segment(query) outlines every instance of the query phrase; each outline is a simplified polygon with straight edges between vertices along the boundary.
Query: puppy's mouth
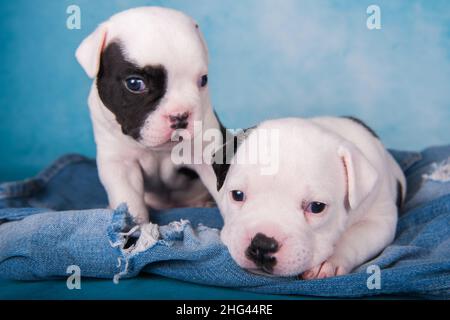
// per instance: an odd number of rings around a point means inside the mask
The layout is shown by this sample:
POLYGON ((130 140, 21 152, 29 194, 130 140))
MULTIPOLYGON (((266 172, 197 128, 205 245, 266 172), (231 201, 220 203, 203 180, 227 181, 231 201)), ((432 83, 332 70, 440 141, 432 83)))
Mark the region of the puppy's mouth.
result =
POLYGON ((145 147, 157 150, 162 149, 169 149, 184 141, 189 141, 191 136, 188 130, 182 129, 184 130, 175 130, 167 132, 164 136, 156 137, 148 137, 147 139, 140 136, 136 141, 145 147))
POLYGON ((183 141, 183 139, 181 136, 180 139, 177 141, 168 140, 159 146, 157 147, 166 147, 171 148, 175 146, 183 141))
POLYGON ((168 140, 167 143, 171 143, 176 144, 183 141, 188 139, 188 138, 185 133, 190 134, 187 130, 183 129, 184 130, 176 130, 172 132, 171 136, 168 140))

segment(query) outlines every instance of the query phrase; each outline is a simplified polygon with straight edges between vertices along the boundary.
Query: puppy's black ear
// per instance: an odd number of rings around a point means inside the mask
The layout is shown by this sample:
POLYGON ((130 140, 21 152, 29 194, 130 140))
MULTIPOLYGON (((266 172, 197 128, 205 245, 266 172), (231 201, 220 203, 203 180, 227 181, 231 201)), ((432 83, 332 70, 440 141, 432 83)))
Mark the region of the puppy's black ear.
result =
POLYGON ((235 143, 237 139, 233 137, 232 141, 228 143, 223 144, 220 149, 217 150, 213 156, 212 167, 217 179, 217 191, 220 191, 224 183, 229 170, 232 159, 237 149, 237 147, 235 143), (233 143, 233 147, 230 151, 230 144, 233 143))
POLYGON ((217 191, 220 191, 224 183, 228 173, 230 166, 239 146, 245 139, 249 134, 254 127, 247 129, 245 129, 239 133, 234 135, 228 131, 221 125, 222 133, 226 142, 216 151, 213 157, 212 167, 217 179, 217 191), (229 135, 231 134, 231 138, 229 135))
POLYGON ((230 166, 229 164, 220 164, 214 163, 213 162, 212 167, 217 179, 217 192, 218 190, 219 192, 223 185, 230 166))

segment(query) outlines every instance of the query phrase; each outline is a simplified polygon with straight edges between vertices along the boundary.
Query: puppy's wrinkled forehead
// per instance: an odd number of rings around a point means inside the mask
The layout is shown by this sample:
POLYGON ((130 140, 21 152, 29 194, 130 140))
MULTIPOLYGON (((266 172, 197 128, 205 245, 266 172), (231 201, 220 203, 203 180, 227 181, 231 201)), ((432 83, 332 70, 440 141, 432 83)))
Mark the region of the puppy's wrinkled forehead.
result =
POLYGON ((246 157, 246 153, 253 153, 252 159, 257 159, 257 165, 240 160, 240 165, 230 168, 230 174, 241 177, 246 176, 254 180, 254 176, 258 175, 258 179, 270 181, 275 184, 278 180, 282 185, 288 181, 301 181, 307 183, 322 180, 322 176, 333 176, 340 163, 337 153, 338 140, 332 135, 319 127, 307 121, 294 118, 266 121, 258 125, 257 129, 252 132, 237 151, 236 155, 237 161, 246 157), (271 174, 261 174, 261 168, 275 164, 277 169, 271 174), (269 138, 276 133, 276 139, 269 138))
POLYGON ((189 66, 194 69, 205 69, 207 64, 207 50, 198 26, 195 21, 188 16, 180 12, 168 9, 148 8, 139 8, 135 10, 129 10, 123 13, 120 13, 110 18, 108 32, 105 45, 111 42, 120 41, 124 54, 138 66, 155 65, 160 65, 169 66, 173 68, 189 66))

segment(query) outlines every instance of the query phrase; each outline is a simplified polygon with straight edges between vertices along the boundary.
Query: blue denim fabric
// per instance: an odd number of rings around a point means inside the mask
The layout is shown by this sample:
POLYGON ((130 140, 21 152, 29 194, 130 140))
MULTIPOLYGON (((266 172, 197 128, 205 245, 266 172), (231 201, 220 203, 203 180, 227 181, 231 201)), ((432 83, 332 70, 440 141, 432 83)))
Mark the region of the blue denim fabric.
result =
POLYGON ((142 252, 129 251, 124 247, 127 240, 139 237, 125 204, 115 210, 91 208, 105 208, 107 204, 106 194, 98 179, 95 161, 76 155, 64 156, 36 177, 25 181, 0 184, 0 278, 25 280, 42 280, 63 277, 67 277, 66 270, 69 265, 79 265, 83 277, 118 279, 136 277, 141 271, 200 284, 230 287, 261 293, 309 295, 327 297, 358 297, 389 294, 417 296, 431 298, 450 298, 450 177, 445 165, 450 166, 450 145, 428 149, 420 153, 391 151, 407 175, 409 189, 405 209, 400 215, 396 240, 377 257, 348 275, 326 279, 306 281, 295 278, 282 278, 251 274, 239 268, 233 261, 219 237, 219 231, 223 223, 217 208, 192 209, 179 209, 153 214, 152 219, 160 225, 161 239, 156 245, 142 252), (367 272, 367 267, 374 264, 381 268, 381 289, 368 289, 367 280, 372 274, 367 272), (441 169, 441 175, 432 175, 441 169))

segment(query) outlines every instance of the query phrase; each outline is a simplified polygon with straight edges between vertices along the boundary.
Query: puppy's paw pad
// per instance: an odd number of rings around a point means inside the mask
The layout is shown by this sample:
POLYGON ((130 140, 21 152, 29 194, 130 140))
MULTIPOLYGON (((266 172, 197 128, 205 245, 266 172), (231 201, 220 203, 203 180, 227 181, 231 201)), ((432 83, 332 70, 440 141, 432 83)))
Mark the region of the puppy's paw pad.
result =
POLYGON ((343 272, 344 270, 343 269, 332 262, 327 260, 321 264, 311 269, 306 271, 301 275, 302 279, 307 280, 318 279, 322 279, 332 277, 339 275, 340 275, 339 272, 343 272))
POLYGON ((322 265, 321 264, 317 266, 302 273, 301 278, 305 280, 309 280, 316 279, 320 271, 322 265))

